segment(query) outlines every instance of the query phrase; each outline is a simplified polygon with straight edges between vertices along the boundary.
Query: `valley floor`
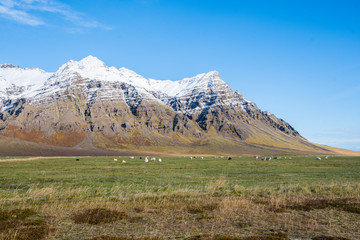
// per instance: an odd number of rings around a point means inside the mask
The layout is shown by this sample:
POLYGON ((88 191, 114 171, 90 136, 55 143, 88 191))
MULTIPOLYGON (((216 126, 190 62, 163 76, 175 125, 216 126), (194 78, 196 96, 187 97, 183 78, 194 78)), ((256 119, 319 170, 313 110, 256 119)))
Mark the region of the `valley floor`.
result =
POLYGON ((91 240, 152 239, 232 239, 252 240, 269 239, 360 239, 360 229, 357 225, 360 221, 360 157, 330 157, 319 161, 312 157, 278 157, 269 161, 264 161, 250 157, 233 157, 230 161, 225 157, 198 157, 193 158, 187 157, 162 157, 162 163, 157 160, 144 163, 144 157, 93 157, 41 158, 37 159, 21 158, 0 158, 0 239, 87 239, 91 240))

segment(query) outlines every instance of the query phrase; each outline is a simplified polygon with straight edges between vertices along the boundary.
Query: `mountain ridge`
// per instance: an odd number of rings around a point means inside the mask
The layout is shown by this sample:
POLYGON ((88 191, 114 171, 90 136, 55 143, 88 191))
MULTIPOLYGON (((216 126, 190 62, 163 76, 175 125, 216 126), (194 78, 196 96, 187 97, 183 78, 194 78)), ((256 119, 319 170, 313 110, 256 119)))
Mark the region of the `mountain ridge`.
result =
POLYGON ((90 138, 95 148, 113 151, 155 151, 172 152, 178 149, 181 153, 204 151, 210 153, 218 153, 225 149, 229 153, 256 152, 251 150, 262 146, 266 149, 274 149, 298 152, 332 152, 329 150, 318 146, 309 142, 285 121, 268 112, 261 111, 254 103, 248 100, 238 91, 233 91, 227 83, 223 81, 217 70, 176 81, 147 79, 129 69, 109 67, 96 57, 89 56, 79 61, 70 60, 53 73, 47 73, 39 68, 28 69, 0 67, 0 81, 8 83, 0 89, 0 135, 41 144, 65 147, 76 147, 86 138, 90 138))

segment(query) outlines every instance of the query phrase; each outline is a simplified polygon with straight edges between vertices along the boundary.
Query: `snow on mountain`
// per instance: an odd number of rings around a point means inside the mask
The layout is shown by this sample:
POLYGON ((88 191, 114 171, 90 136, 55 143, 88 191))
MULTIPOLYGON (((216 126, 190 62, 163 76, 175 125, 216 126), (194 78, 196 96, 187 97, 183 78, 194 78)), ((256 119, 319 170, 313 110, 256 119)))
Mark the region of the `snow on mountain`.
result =
POLYGON ((44 83, 53 73, 48 73, 38 68, 26 68, 24 69, 17 66, 12 65, 8 64, 0 65, 0 98, 8 97, 7 98, 19 97, 19 95, 25 96, 31 91, 41 87, 44 83))
POLYGON ((118 70, 114 67, 108 67, 101 61, 97 57, 89 56, 79 61, 75 61, 71 60, 60 67, 58 71, 51 77, 54 78, 59 77, 63 80, 70 80, 65 78, 72 77, 75 73, 79 75, 84 78, 88 78, 91 80, 95 79, 105 81, 112 82, 121 81, 118 70))
POLYGON ((235 106, 245 109, 252 104, 239 93, 235 93, 228 84, 223 81, 217 71, 199 74, 193 77, 176 81, 148 79, 126 68, 122 68, 108 67, 99 59, 91 55, 79 61, 71 60, 63 65, 54 73, 48 73, 38 68, 28 68, 24 69, 11 65, 0 65, 0 98, 7 99, 12 98, 26 97, 28 102, 48 103, 65 96, 69 87, 75 87, 75 86, 82 89, 88 101, 93 101, 95 97, 100 97, 101 100, 123 98, 127 102, 133 102, 135 95, 137 100, 142 99, 168 105, 176 111, 186 111, 190 110, 195 111, 216 104, 223 104, 235 106), (133 94, 129 95, 127 91, 131 85, 133 94), (120 83, 122 87, 113 87, 120 83))
POLYGON ((216 71, 210 71, 212 72, 199 74, 191 78, 185 78, 181 80, 176 81, 166 80, 161 80, 149 79, 149 86, 151 90, 167 94, 170 97, 180 97, 191 93, 194 89, 199 91, 203 90, 204 91, 208 88, 212 86, 217 81, 223 82, 219 75, 216 71))

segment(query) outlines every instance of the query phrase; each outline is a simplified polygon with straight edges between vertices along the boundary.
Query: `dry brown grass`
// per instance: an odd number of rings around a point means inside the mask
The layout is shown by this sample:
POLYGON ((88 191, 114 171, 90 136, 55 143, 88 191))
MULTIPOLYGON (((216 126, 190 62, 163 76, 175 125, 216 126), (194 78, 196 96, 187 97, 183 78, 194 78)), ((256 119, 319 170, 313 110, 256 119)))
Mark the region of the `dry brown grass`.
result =
POLYGON ((54 229, 47 224, 46 220, 42 218, 37 218, 33 216, 37 214, 33 209, 14 209, 10 211, 0 211, 0 240, 33 240, 42 239, 46 237, 54 229))
MULTIPOLYGON (((118 197, 115 202, 105 198, 91 199, 87 201, 51 202, 38 206, 38 210, 16 209, 2 212, 2 225, 7 231, 1 231, 2 239, 15 239, 9 237, 22 236, 17 239, 32 239, 25 236, 43 239, 50 235, 55 239, 107 239, 111 240, 126 239, 224 239, 256 240, 261 239, 269 240, 297 239, 322 239, 356 239, 360 234, 357 224, 360 220, 360 214, 352 210, 358 207, 359 197, 347 198, 332 197, 312 198, 301 196, 276 197, 271 195, 266 197, 258 196, 205 196, 192 194, 172 196, 140 195, 136 197, 118 197), (286 210, 283 212, 273 210, 282 207, 286 210), (325 236, 339 236, 336 238, 325 238, 325 236), (43 229, 35 236, 36 229, 43 229)), ((38 194, 42 191, 31 191, 38 194)))

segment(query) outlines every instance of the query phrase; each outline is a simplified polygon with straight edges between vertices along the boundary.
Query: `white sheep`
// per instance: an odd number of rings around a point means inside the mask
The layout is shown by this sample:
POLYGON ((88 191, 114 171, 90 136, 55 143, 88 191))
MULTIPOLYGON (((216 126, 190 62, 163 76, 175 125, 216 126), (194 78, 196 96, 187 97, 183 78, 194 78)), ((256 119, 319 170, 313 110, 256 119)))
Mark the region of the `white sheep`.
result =
POLYGON ((159 157, 158 162, 162 162, 162 159, 160 158, 159 157))
POLYGON ((116 158, 113 159, 114 161, 118 161, 118 159, 116 158))
POLYGON ((126 163, 126 161, 124 160, 122 160, 122 163, 126 163))
POLYGON ((193 159, 193 157, 190 157, 190 159, 193 159))
POLYGON ((328 156, 325 156, 325 159, 328 159, 328 156))
POLYGON ((148 158, 145 158, 144 162, 145 160, 145 163, 147 163, 149 162, 148 158))
POLYGON ((134 159, 134 156, 131 156, 130 159, 134 159))
POLYGON ((204 157, 201 157, 201 159, 204 159, 204 157))
POLYGON ((152 160, 150 161, 156 161, 156 158, 154 157, 150 159, 152 160))
POLYGON ((316 157, 316 160, 321 160, 321 157, 316 157))

